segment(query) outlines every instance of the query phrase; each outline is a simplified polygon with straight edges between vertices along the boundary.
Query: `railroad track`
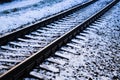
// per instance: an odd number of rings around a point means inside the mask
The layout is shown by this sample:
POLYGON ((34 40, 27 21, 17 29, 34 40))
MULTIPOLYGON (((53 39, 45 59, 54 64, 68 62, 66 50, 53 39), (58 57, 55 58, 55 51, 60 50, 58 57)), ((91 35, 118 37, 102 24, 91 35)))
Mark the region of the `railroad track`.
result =
MULTIPOLYGON (((42 62, 53 53, 55 52, 55 50, 64 44, 70 39, 85 28, 86 27, 93 22, 108 10, 115 4, 119 1, 116 0, 112 2, 108 5, 100 10, 101 11, 97 10, 86 17, 87 18, 83 18, 82 17, 83 21, 80 21, 81 18, 77 17, 81 14, 78 13, 82 12, 78 9, 84 8, 90 4, 91 4, 97 0, 95 0, 86 3, 80 6, 75 7, 69 10, 63 12, 40 22, 36 23, 35 24, 28 27, 11 33, 0 38, 0 42, 1 48, 0 53, 1 61, 0 59, 1 65, 0 64, 1 70, 1 74, 0 79, 3 80, 15 80, 17 79, 24 74, 29 72, 35 65, 39 65, 42 62), (31 27, 35 27, 34 29, 31 27), (91 15, 92 14, 92 17, 90 17, 91 15), (76 20, 72 20, 75 19, 76 17, 76 20), (48 27, 43 27, 46 26, 48 27), (21 33, 22 31, 22 35, 21 33), (88 18, 89 17, 91 18, 88 18), (15 41, 12 41, 13 40, 15 41)), ((58 72, 57 68, 54 72, 58 72)), ((59 56, 60 56, 60 54, 56 54, 59 56)), ((51 59, 50 59, 52 63, 53 58, 52 61, 51 59)))

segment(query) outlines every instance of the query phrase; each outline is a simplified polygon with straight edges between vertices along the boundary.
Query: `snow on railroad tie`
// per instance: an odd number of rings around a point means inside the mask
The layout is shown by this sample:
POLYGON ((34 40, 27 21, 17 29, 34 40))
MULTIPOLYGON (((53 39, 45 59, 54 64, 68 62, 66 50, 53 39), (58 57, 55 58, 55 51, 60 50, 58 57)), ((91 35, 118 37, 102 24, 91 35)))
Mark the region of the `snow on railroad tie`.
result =
MULTIPOLYGON (((63 25, 67 27, 75 26, 75 24, 71 23, 66 23, 66 21, 61 23, 60 21, 61 24, 59 25, 63 26, 63 25)), ((59 23, 58 22, 58 24, 59 24, 59 23)))
POLYGON ((29 35, 25 35, 25 37, 35 39, 46 39, 46 37, 41 36, 29 35))
POLYGON ((41 68, 51 72, 58 73, 59 72, 59 68, 57 68, 54 66, 53 65, 41 64, 40 67, 41 68))
POLYGON ((90 29, 94 30, 95 28, 94 29, 90 27, 87 27, 89 28, 85 28, 87 29, 82 32, 85 34, 91 34, 93 32, 95 31, 90 31, 90 29))
POLYGON ((43 47, 43 46, 38 44, 32 43, 20 42, 10 42, 10 44, 20 46, 24 47, 22 46, 27 47, 27 46, 34 47, 43 47))
POLYGON ((62 47, 61 49, 62 51, 74 54, 78 54, 77 50, 73 49, 70 47, 62 47))
MULTIPOLYGON (((61 29, 56 29, 59 24, 58 25, 50 27, 48 26, 50 25, 45 25, 48 27, 43 27, 40 29, 47 31, 54 31, 52 30, 57 31, 61 31, 61 29)), ((65 28, 65 27, 64 26, 64 28, 65 28)))
POLYGON ((75 48, 80 49, 81 47, 72 43, 67 43, 68 46, 75 48))
POLYGON ((42 41, 34 39, 28 39, 18 38, 19 41, 31 43, 41 43, 42 44, 47 42, 43 41, 42 41))
POLYGON ((48 31, 52 28, 46 27, 42 27, 41 26, 40 31, 41 29, 45 31, 48 31))
MULTIPOLYGON (((88 38, 92 36, 95 37, 98 35, 94 32, 97 30, 91 29, 93 30, 88 29, 84 32, 86 33, 87 31, 87 34, 85 36, 88 38)), ((87 41, 87 40, 86 39, 86 41, 87 41)))
POLYGON ((89 32, 92 32, 96 31, 96 28, 94 28, 90 26, 91 27, 86 28, 86 31, 90 31, 88 32, 87 33, 91 34, 89 32))
POLYGON ((38 33, 45 34, 53 34, 60 33, 64 33, 67 29, 65 27, 61 29, 61 28, 57 26, 58 27, 55 27, 52 29, 47 30, 49 31, 37 30, 38 33))
POLYGON ((72 39, 71 41, 75 43, 83 45, 84 44, 85 44, 82 40, 76 39, 72 39))
POLYGON ((60 51, 56 51, 58 52, 55 52, 55 56, 61 57, 66 59, 70 59, 72 57, 70 55, 66 54, 64 54, 64 50, 62 54, 60 51))
POLYGON ((28 57, 28 55, 20 54, 12 53, 0 52, 0 56, 6 56, 19 57, 28 57))
POLYGON ((50 78, 44 74, 42 74, 39 72, 32 71, 31 70, 30 75, 40 79, 48 80, 50 78))
POLYGON ((55 33, 50 32, 52 33, 42 33, 36 32, 32 32, 31 34, 36 36, 49 37, 55 37, 56 36, 55 33))
POLYGON ((87 36, 85 35, 89 33, 82 32, 78 34, 85 37, 87 36))
POLYGON ((82 35, 81 35, 77 35, 76 38, 84 41, 88 39, 84 36, 82 35))
POLYGON ((24 48, 15 48, 8 46, 1 46, 2 49, 15 51, 27 51, 25 52, 29 51, 28 52, 32 51, 32 50, 24 48))
POLYGON ((70 27, 64 25, 58 24, 60 25, 56 24, 57 25, 54 24, 55 26, 52 25, 47 25, 47 27, 60 30, 61 32, 61 29, 65 29, 66 27, 66 29, 70 27), (57 26, 58 27, 54 27, 56 26, 57 26))
POLYGON ((47 61, 58 64, 63 65, 65 65, 66 62, 57 58, 56 59, 52 58, 48 58, 47 61))
POLYGON ((4 62, 13 63, 17 63, 22 61, 20 60, 18 60, 14 59, 16 60, 12 59, 14 60, 10 59, 0 59, 0 62, 4 62))
POLYGON ((38 32, 34 31, 36 32, 33 32, 30 34, 38 36, 42 36, 42 34, 38 32))
POLYGON ((25 37, 38 40, 49 40, 47 41, 51 40, 50 41, 54 39, 52 37, 52 39, 49 37, 36 36, 32 35, 25 35, 25 37))
POLYGON ((8 69, 9 67, 8 66, 0 65, 0 70, 4 69, 8 69))
POLYGON ((44 33, 48 31, 44 30, 38 29, 37 32, 44 33))
POLYGON ((55 26, 59 27, 60 28, 66 28, 66 29, 71 27, 75 25, 71 23, 68 22, 70 21, 63 21, 59 22, 61 21, 56 21, 55 23, 51 23, 52 25, 48 27, 54 28, 53 27, 57 28, 55 26))
POLYGON ((44 37, 53 37, 51 38, 56 37, 58 36, 56 35, 57 33, 57 30, 56 33, 53 33, 52 34, 53 31, 50 32, 52 33, 41 33, 42 34, 31 33, 34 35, 44 37))
MULTIPOLYGON (((45 36, 47 36, 47 37, 57 37, 58 36, 53 33, 50 34, 48 33, 48 34, 45 34, 45 36)), ((56 31, 57 32, 57 31, 56 31)), ((56 34, 57 34, 57 33, 56 34)))

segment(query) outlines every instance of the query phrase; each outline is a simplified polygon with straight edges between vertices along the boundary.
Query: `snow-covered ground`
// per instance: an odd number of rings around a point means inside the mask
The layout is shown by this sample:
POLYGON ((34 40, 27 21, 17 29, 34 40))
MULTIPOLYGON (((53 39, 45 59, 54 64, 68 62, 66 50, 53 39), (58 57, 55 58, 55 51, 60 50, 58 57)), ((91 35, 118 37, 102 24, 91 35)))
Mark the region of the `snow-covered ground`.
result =
POLYGON ((19 8, 27 6, 36 4, 40 2, 41 1, 42 2, 44 0, 16 0, 14 1, 9 3, 5 3, 0 5, 0 11, 2 11, 15 8, 19 8))
POLYGON ((51 0, 53 1, 49 0, 16 0, 18 1, 14 1, 10 3, 5 3, 0 5, 0 16, 1 14, 0 19, 0 34, 4 34, 8 32, 18 28, 26 25, 31 24, 36 21, 48 16, 59 12, 63 10, 67 9, 78 4, 82 3, 86 1, 89 1, 87 0, 51 0))

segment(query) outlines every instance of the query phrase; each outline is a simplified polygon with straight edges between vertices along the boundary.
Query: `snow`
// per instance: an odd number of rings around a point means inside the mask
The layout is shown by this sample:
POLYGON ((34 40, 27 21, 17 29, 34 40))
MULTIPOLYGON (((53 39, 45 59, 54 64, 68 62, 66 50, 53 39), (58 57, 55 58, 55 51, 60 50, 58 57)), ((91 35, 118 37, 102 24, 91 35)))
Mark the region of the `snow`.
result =
POLYGON ((9 67, 6 66, 0 66, 0 70, 1 70, 9 67))
MULTIPOLYGON (((34 76, 39 78, 40 79, 44 78, 44 75, 40 74, 36 72, 31 72, 30 74, 34 76)), ((28 80, 30 80, 29 78, 28 80)))
POLYGON ((44 1, 42 0, 21 0, 23 1, 19 0, 21 1, 18 0, 16 1, 14 1, 10 3, 2 4, 0 6, 0 11, 2 11, 15 8, 19 8, 31 5, 35 4, 41 1, 44 1))
POLYGON ((57 64, 64 65, 66 62, 59 59, 55 59, 52 57, 53 58, 48 58, 47 61, 56 63, 57 64))
POLYGON ((39 66, 42 68, 50 71, 57 73, 58 71, 59 73, 59 69, 52 65, 43 64, 39 66))
MULTIPOLYGON (((32 24, 32 23, 41 19, 50 15, 57 13, 61 11, 69 8, 76 5, 86 1, 88 0, 55 0, 51 2, 50 0, 50 4, 46 6, 46 4, 42 4, 39 6, 43 5, 45 7, 40 7, 40 9, 37 5, 37 7, 33 6, 32 5, 37 3, 37 2, 41 1, 42 3, 42 0, 34 0, 34 3, 33 0, 28 1, 30 0, 23 1, 25 0, 22 1, 16 1, 9 3, 5 3, 7 4, 0 5, 1 11, 3 12, 4 10, 17 8, 21 8, 20 10, 14 12, 14 10, 12 13, 12 11, 6 14, 6 13, 3 14, 2 12, 0 15, 1 15, 0 18, 0 34, 4 34, 8 32, 8 31, 10 32, 20 27, 24 27, 23 26, 25 27, 25 25, 32 24), (26 9, 23 8, 23 11, 22 8, 22 7, 29 6, 27 5, 31 5, 30 7, 26 9), (13 5, 14 4, 16 5, 13 5)), ((47 2, 48 0, 43 1, 45 2, 45 1, 47 2)))
POLYGON ((4 59, 0 59, 0 62, 9 62, 7 63, 11 62, 12 63, 17 63, 22 61, 20 60, 16 60, 4 59))
POLYGON ((71 57, 72 56, 65 54, 60 53, 62 52, 56 52, 55 55, 56 55, 63 58, 70 59, 71 57))

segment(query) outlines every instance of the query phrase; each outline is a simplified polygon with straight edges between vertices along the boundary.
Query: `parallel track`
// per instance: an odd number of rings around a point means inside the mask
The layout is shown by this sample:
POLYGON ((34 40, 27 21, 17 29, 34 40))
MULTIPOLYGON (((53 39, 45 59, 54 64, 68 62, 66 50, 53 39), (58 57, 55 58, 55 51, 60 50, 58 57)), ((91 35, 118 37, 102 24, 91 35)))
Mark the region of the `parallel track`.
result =
POLYGON ((52 16, 48 17, 34 23, 24 27, 16 30, 10 33, 8 33, 4 35, 0 36, 0 45, 3 45, 13 40, 14 40, 19 37, 23 37, 24 35, 29 33, 33 31, 35 31, 41 27, 41 26, 45 26, 53 22, 61 19, 62 18, 63 18, 68 15, 73 13, 78 10, 83 8, 97 1, 95 0, 91 0, 87 2, 79 5, 75 6, 74 7, 67 10, 61 12, 52 16))
MULTIPOLYGON (((84 29, 90 24, 100 17, 102 15, 118 2, 117 0, 116 0, 112 2, 101 10, 95 14, 93 15, 89 18, 69 31, 68 32, 64 34, 62 33, 60 33, 64 35, 60 36, 56 36, 60 38, 58 38, 54 40, 55 35, 54 37, 53 35, 53 38, 52 42, 43 48, 41 48, 41 50, 32 55, 26 59, 9 70, 4 74, 3 73, 0 77, 1 80, 15 80, 17 79, 25 73, 29 72, 35 65, 38 65, 44 60, 55 52, 57 48, 61 47, 64 44, 70 39, 78 33, 84 29)), ((18 34, 20 34, 19 32, 13 33, 9 35, 3 36, 0 40, 4 40, 5 39, 16 34, 20 37, 24 35, 24 34, 29 33, 29 32, 30 31, 26 32, 21 35, 18 34)), ((28 39, 30 38, 34 38, 34 40, 39 42, 38 40, 40 39, 40 38, 29 35, 24 36, 29 38, 27 39, 23 39, 19 38, 19 41, 20 40, 25 41, 29 43, 28 39), (39 39, 37 40, 35 39, 39 39)), ((70 14, 69 10, 68 13, 63 13, 65 14, 64 16, 55 18, 55 19, 50 18, 50 22, 48 20, 47 24, 48 24, 58 19, 59 18, 61 18, 69 14, 70 14), (54 20, 52 21, 51 20, 51 19, 54 20)), ((37 24, 35 24, 35 26, 42 24, 40 25, 45 26, 46 24, 46 19, 44 23, 44 21, 37 24)), ((26 28, 19 31, 26 31, 24 30, 29 29, 31 31, 38 29, 38 26, 37 27, 36 29, 32 29, 32 30, 28 28, 26 28)), ((8 44, 13 44, 20 47, 17 43, 13 42, 11 42, 8 44)), ((2 42, 4 43, 0 43, 2 45, 8 43, 8 42, 8 40, 4 41, 2 42)), ((28 45, 33 45, 33 47, 36 46, 34 47, 38 46, 39 48, 39 45, 29 44, 25 44, 26 47, 26 45, 30 46, 28 45)), ((40 34, 35 32, 31 33, 35 35, 39 35, 41 36, 40 34)), ((17 36, 16 36, 11 39, 9 39, 9 41, 15 39, 17 36)), ((39 33, 43 32, 43 30, 38 30, 39 33)), ((71 11, 76 11, 78 7, 74 9, 71 11)), ((4 46, 1 48, 6 49, 6 47, 4 46)), ((46 33, 48 28, 43 28, 46 29, 46 33)), ((32 50, 28 50, 29 53, 32 50)), ((72 24, 69 25, 73 26, 73 22, 72 24)), ((47 36, 52 36, 50 35, 44 35, 47 36)), ((60 27, 61 29, 64 27, 60 27)), ((45 43, 44 39, 43 42, 44 43, 45 43)), ((85 5, 81 5, 84 6, 85 8, 85 5)), ((91 3, 90 1, 89 5, 91 3)), ((59 22, 56 23, 59 24, 59 22)), ((50 33, 49 30, 48 33, 50 33)), ((32 40, 29 41, 32 42, 32 40)), ((87 2, 87 4, 86 7, 88 4, 87 2)), ((47 26, 50 27, 52 26, 47 26)), ((61 13, 60 15, 62 15, 61 13)), ((41 41, 40 43, 42 43, 41 41)), ((11 49, 13 49, 12 47, 11 49)), ((22 58, 24 58, 23 56, 22 58)), ((19 63, 19 60, 18 61, 19 63)))

